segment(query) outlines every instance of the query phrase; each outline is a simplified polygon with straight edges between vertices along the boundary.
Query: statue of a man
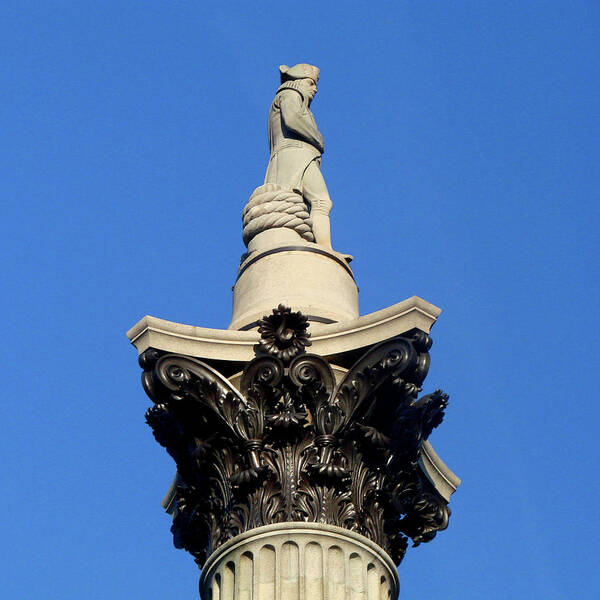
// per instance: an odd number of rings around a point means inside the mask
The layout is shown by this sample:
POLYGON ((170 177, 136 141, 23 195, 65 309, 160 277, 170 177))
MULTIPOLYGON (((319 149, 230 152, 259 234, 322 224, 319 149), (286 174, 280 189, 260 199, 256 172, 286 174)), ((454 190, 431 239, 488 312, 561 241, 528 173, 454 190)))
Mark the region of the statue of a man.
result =
POLYGON ((329 215, 332 204, 320 167, 324 146, 323 137, 319 131, 310 106, 317 92, 317 84, 319 77, 319 68, 303 63, 291 67, 284 65, 280 66, 281 84, 277 91, 269 113, 269 140, 271 153, 264 183, 273 183, 300 193, 310 209, 310 214, 315 242, 320 245, 331 248, 330 224, 329 215))

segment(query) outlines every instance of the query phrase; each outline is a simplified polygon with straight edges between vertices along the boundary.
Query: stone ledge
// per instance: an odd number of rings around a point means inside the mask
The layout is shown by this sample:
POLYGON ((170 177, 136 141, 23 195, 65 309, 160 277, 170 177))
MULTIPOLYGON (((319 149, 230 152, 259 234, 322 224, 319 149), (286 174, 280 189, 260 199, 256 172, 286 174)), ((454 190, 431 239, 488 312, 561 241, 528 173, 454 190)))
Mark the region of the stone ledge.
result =
MULTIPOLYGON (((341 323, 324 324, 312 323, 310 328, 312 345, 308 351, 325 357, 349 352, 381 342, 416 328, 428 333, 442 310, 416 295, 401 302, 384 309, 341 323)), ((239 362, 248 362, 255 357, 254 347, 260 338, 256 330, 244 331, 206 328, 178 323, 146 315, 127 332, 127 336, 140 354, 149 348, 180 354, 203 359, 239 362)))
POLYGON ((429 442, 430 441, 424 441, 419 458, 419 465, 431 483, 439 494, 448 502, 451 496, 461 484, 461 479, 454 473, 450 469, 437 454, 429 442))

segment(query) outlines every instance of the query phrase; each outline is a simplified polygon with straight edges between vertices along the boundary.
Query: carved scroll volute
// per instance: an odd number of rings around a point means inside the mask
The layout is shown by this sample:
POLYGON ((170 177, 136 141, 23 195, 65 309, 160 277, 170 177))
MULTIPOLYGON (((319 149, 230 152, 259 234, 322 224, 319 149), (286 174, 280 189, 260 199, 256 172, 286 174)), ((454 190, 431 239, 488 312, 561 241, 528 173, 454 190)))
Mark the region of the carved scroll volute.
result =
POLYGON ((353 424, 361 422, 367 413, 373 412, 375 403, 379 389, 390 385, 394 387, 397 396, 408 398, 415 398, 420 386, 415 381, 415 370, 419 362, 419 357, 409 340, 402 338, 396 338, 373 347, 354 364, 336 388, 333 394, 335 405, 339 407, 343 414, 343 422, 339 429, 345 429, 353 424))
POLYGON ((273 411, 281 396, 279 389, 284 373, 284 367, 281 360, 271 357, 262 357, 252 360, 242 374, 240 389, 247 402, 248 408, 245 414, 239 416, 245 421, 247 439, 245 447, 249 454, 252 476, 259 475, 265 471, 266 467, 261 463, 260 454, 264 444, 265 429, 268 425, 269 416, 273 411))
POLYGON ((292 361, 289 367, 289 376, 292 382, 298 389, 299 395, 311 415, 311 422, 315 432, 314 444, 318 452, 317 462, 312 465, 313 472, 320 478, 325 478, 334 482, 346 476, 346 471, 334 463, 332 459, 334 449, 338 444, 337 433, 343 422, 343 415, 340 408, 331 403, 332 394, 335 387, 335 377, 331 368, 327 362, 317 355, 306 354, 298 357, 292 361))
POLYGON ((298 390, 298 396, 307 407, 311 415, 311 421, 316 431, 322 435, 334 435, 337 431, 337 426, 327 417, 328 409, 332 407, 330 400, 335 384, 335 377, 328 363, 317 355, 306 354, 298 357, 292 361, 289 367, 289 376, 292 383, 298 390))
POLYGON ((328 362, 319 356, 312 354, 304 354, 297 357, 290 363, 289 370, 289 375, 293 383, 301 390, 306 386, 310 386, 314 388, 322 387, 327 395, 331 395, 335 386, 335 376, 328 362))
POLYGON ((142 384, 144 390, 153 402, 158 403, 162 399, 168 398, 169 392, 157 378, 155 373, 154 368, 160 357, 160 353, 152 348, 150 348, 138 356, 138 362, 143 371, 141 376, 142 384))
POLYGON ((451 512, 448 506, 437 496, 431 493, 423 492, 414 500, 407 515, 400 521, 400 528, 402 532, 413 540, 413 547, 432 540, 436 535, 438 531, 442 531, 448 527, 449 519, 451 512))
POLYGON ((430 360, 429 351, 433 343, 431 337, 425 332, 418 330, 413 330, 409 337, 411 340, 415 349, 418 353, 417 365, 415 370, 414 381, 420 385, 424 380, 428 372, 430 364, 430 360))
POLYGON ((250 362, 244 371, 241 378, 240 387, 242 394, 247 395, 256 385, 265 392, 275 393, 275 391, 281 382, 284 372, 284 365, 280 359, 267 356, 257 358, 250 362))
POLYGON ((151 376, 147 376, 146 380, 151 381, 150 392, 158 395, 160 403, 147 412, 147 421, 152 426, 158 441, 165 446, 176 461, 180 474, 184 475, 196 466, 195 455, 213 438, 227 439, 234 452, 238 446, 242 452, 234 473, 230 476, 234 487, 256 481, 264 470, 260 460, 260 452, 263 443, 265 416, 264 407, 251 396, 247 399, 226 379, 213 368, 197 360, 177 355, 165 355, 157 361, 151 376), (174 426, 165 428, 165 421, 167 417, 173 422, 174 426), (240 468, 245 458, 248 463, 247 468, 240 468), (177 426, 177 436, 172 432, 177 426), (168 401, 163 400, 168 394, 168 401))
POLYGON ((202 362, 191 358, 186 358, 179 355, 166 355, 157 362, 154 373, 163 386, 171 392, 171 399, 176 402, 186 399, 192 400, 199 403, 215 417, 225 430, 237 437, 246 438, 243 430, 240 426, 239 415, 248 408, 244 398, 229 381, 214 369, 202 362))

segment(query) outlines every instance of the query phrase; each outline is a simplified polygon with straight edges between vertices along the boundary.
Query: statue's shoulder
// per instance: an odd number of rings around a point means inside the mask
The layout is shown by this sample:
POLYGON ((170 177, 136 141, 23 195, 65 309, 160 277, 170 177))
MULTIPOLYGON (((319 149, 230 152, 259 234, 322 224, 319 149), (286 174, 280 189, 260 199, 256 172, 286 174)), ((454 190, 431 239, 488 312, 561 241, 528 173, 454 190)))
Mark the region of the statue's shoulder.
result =
POLYGON ((293 81, 288 81, 279 86, 276 93, 276 98, 280 98, 284 96, 292 96, 298 94, 302 101, 305 101, 305 96, 297 82, 293 81))

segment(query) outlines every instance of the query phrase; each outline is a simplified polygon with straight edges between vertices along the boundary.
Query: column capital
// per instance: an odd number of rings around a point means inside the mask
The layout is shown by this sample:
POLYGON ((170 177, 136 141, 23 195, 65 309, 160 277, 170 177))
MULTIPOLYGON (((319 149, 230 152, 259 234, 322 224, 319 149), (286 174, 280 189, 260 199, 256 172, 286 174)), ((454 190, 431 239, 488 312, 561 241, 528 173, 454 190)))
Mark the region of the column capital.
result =
POLYGON ((155 404, 145 414, 158 442, 165 447, 178 466, 178 483, 174 492, 172 531, 175 545, 190 551, 201 568, 212 553, 229 540, 256 528, 279 523, 311 523, 342 528, 371 540, 399 564, 404 556, 409 538, 415 546, 430 539, 447 526, 450 513, 446 499, 434 487, 420 466, 422 447, 433 429, 441 423, 449 396, 440 391, 418 398, 428 371, 431 337, 417 328, 364 350, 351 367, 337 378, 330 362, 311 352, 307 318, 281 305, 259 323, 261 339, 255 348, 255 358, 246 365, 236 386, 213 366, 191 357, 148 349, 140 357, 144 388, 155 404))

